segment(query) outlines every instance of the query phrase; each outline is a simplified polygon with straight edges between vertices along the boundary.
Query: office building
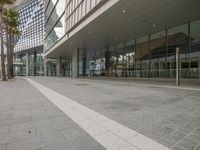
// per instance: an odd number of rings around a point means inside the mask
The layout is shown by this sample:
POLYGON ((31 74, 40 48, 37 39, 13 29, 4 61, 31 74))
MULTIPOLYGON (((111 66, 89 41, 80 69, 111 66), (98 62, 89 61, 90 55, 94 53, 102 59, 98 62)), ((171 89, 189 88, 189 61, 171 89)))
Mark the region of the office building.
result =
POLYGON ((19 27, 18 27, 21 33, 20 36, 15 39, 16 40, 16 44, 14 48, 14 52, 15 58, 14 57, 15 73, 17 75, 42 75, 44 74, 43 70, 43 59, 42 54, 43 56, 44 32, 44 4, 43 0, 28 0, 16 7, 16 9, 19 13, 19 27))
POLYGON ((45 75, 54 76, 54 75, 75 77, 82 76, 99 76, 118 77, 157 78, 175 78, 177 65, 176 50, 179 49, 180 71, 181 78, 200 78, 200 0, 194 0, 190 1, 186 0, 178 0, 180 1, 168 0, 164 1, 156 0, 147 1, 143 0, 133 0, 129 1, 125 0, 45 0, 45 14, 46 18, 45 27, 45 61, 44 65, 45 75))

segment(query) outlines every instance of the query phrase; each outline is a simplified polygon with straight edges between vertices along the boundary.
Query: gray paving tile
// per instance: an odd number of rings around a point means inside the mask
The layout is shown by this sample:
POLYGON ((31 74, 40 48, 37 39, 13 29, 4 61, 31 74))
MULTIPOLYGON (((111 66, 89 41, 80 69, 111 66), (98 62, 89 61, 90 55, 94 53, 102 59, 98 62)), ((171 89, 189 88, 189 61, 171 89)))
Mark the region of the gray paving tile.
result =
POLYGON ((49 146, 57 144, 64 143, 65 141, 65 137, 59 132, 53 132, 55 133, 50 133, 43 136, 31 138, 31 139, 24 140, 16 142, 11 143, 7 145, 7 150, 23 150, 21 149, 28 150, 35 150, 43 148, 46 146, 49 146))
POLYGON ((166 126, 152 133, 158 136, 159 137, 163 137, 168 135, 176 129, 166 126))
POLYGON ((199 141, 193 138, 186 136, 188 137, 183 138, 183 142, 184 141, 188 143, 193 146, 197 146, 199 143, 199 141))
MULTIPOLYGON (((182 139, 184 136, 193 132, 197 133, 198 131, 193 131, 197 127, 200 126, 199 122, 199 118, 200 108, 199 110, 200 102, 199 100, 200 94, 198 91, 192 91, 151 87, 132 85, 132 81, 128 83, 116 82, 115 81, 109 82, 101 80, 89 80, 81 79, 77 80, 62 78, 51 78, 45 77, 43 78, 35 78, 35 80, 63 95, 72 99, 77 102, 98 112, 132 129, 137 131, 146 136, 156 141, 163 142, 164 138, 169 138, 169 139, 165 141, 169 146, 173 146, 174 143, 182 139), (77 84, 87 84, 87 86, 77 86, 77 84), (172 138, 171 140, 168 136, 172 134, 172 138), (174 132, 174 136, 172 133, 174 132)), ((200 142, 198 138, 191 134, 192 138, 196 138, 197 142, 200 142)))
POLYGON ((18 131, 16 132, 12 132, 1 134, 0 135, 0 144, 6 144, 11 143, 17 141, 24 140, 22 139, 32 138, 36 136, 35 130, 32 128, 31 129, 27 129, 18 131))
POLYGON ((36 133, 38 136, 44 135, 51 132, 54 132, 66 129, 71 128, 75 126, 76 126, 72 120, 69 121, 69 122, 62 124, 57 123, 53 122, 52 123, 45 126, 39 126, 35 127, 36 133))
POLYGON ((10 130, 11 132, 20 130, 30 128, 38 127, 43 126, 47 126, 52 123, 52 120, 50 119, 45 119, 41 120, 33 120, 26 122, 16 124, 12 124, 10 127, 10 130))
POLYGON ((181 131, 185 133, 189 133, 193 131, 197 126, 197 125, 190 123, 188 123, 186 124, 180 128, 181 131))
POLYGON ((172 150, 186 150, 184 148, 177 146, 175 146, 175 148, 174 146, 172 150))
POLYGON ((10 89, 3 92, 6 96, 6 100, 2 100, 10 103, 1 105, 2 95, 0 95, 0 106, 1 111, 0 116, 0 150, 18 150, 27 150, 58 149, 83 149, 92 150, 93 148, 103 150, 103 148, 75 123, 60 110, 34 88, 30 84, 24 80, 20 79, 13 83, 18 87, 13 93, 8 95, 5 93, 15 86, 11 84, 5 88, 10 89), (6 148, 4 144, 7 144, 7 148, 6 148), (73 130, 66 130, 70 128, 73 130), (16 104, 16 100, 18 101, 16 104), (12 99, 15 98, 15 100, 12 99))
POLYGON ((195 147, 184 141, 182 141, 180 142, 176 145, 184 148, 184 149, 189 150, 194 150, 195 147))
POLYGON ((90 149, 91 150, 106 150, 104 147, 100 146, 98 146, 98 147, 90 149))
POLYGON ((79 149, 84 150, 89 150, 97 147, 100 146, 96 141, 89 136, 86 135, 86 136, 81 137, 77 138, 74 140, 72 140, 68 141, 68 150, 81 150, 79 149))
POLYGON ((85 131, 79 127, 72 127, 74 128, 70 128, 63 130, 62 131, 63 134, 67 140, 72 140, 80 137, 85 136, 87 135, 85 131))
POLYGON ((11 111, 5 111, 7 112, 3 111, 5 112, 0 112, 0 121, 10 118, 14 117, 13 116, 13 115, 9 113, 11 111))
POLYGON ((0 134, 9 132, 10 126, 0 126, 0 134))
POLYGON ((27 122, 32 120, 32 117, 30 116, 22 116, 24 117, 19 117, 7 119, 0 122, 0 126, 4 126, 9 125, 16 124, 24 122, 27 122))
POLYGON ((0 150, 6 150, 6 145, 0 145, 0 150))
MULTIPOLYGON (((156 141, 164 142, 170 146, 174 145, 174 142, 180 140, 179 147, 177 144, 175 147, 183 148, 187 149, 186 142, 192 146, 197 146, 197 143, 200 143, 199 135, 199 130, 193 130, 200 126, 199 116, 200 112, 200 93, 197 91, 188 91, 184 90, 149 87, 133 85, 129 83, 111 82, 84 80, 81 79, 77 80, 62 78, 52 78, 40 77, 33 79, 52 89, 110 118, 135 130, 156 141), (181 139, 184 134, 188 134, 187 138, 181 139), (87 84, 87 86, 79 86, 76 84, 87 84)), ((18 141, 8 144, 8 149, 14 149, 19 150, 24 149, 33 150, 56 146, 53 149, 59 149, 58 145, 62 145, 68 141, 72 141, 67 144, 73 149, 80 149, 79 145, 76 147, 72 147, 73 143, 77 143, 72 139, 76 139, 80 136, 72 131, 71 137, 76 136, 70 140, 67 140, 66 137, 70 137, 70 133, 64 136, 65 135, 58 130, 67 130, 68 127, 79 127, 66 116, 56 107, 29 84, 24 80, 20 79, 16 79, 16 81, 4 86, 4 83, 0 84, 2 91, 0 97, 0 131, 7 134, 7 126, 10 126, 10 132, 16 132, 32 128, 36 129, 39 137, 30 137, 30 139, 21 139, 18 141), (7 91, 13 90, 13 94, 7 94, 7 91)), ((91 145, 92 149, 99 147, 102 149, 95 140, 91 145)), ((85 142, 79 142, 82 143, 87 143, 86 139, 85 142)), ((89 146, 84 148, 88 150, 89 146)), ((85 138, 89 140, 90 141, 89 137, 85 138)))
POLYGON ((200 150, 200 143, 199 146, 197 146, 196 150, 200 150))
POLYGON ((178 142, 185 136, 185 134, 178 131, 176 131, 174 132, 163 139, 161 140, 161 144, 162 143, 167 146, 170 147, 172 147, 178 142))

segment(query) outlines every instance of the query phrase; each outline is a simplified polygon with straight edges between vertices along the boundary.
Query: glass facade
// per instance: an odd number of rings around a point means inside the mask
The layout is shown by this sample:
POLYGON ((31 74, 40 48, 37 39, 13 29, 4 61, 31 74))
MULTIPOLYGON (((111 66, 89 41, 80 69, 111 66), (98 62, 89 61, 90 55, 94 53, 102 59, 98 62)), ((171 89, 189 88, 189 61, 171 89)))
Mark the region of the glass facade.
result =
MULTIPOLYGON (((95 48, 94 49, 85 47, 79 47, 79 76, 99 76, 122 77, 165 78, 175 78, 176 74, 176 49, 178 46, 181 50, 180 56, 181 62, 181 78, 200 78, 200 40, 200 24, 198 20, 192 22, 164 29, 155 33, 147 34, 142 37, 137 37, 134 39, 120 43, 116 40, 116 44, 107 46, 107 47, 99 49, 95 48)), ((103 5, 105 1, 101 0, 45 0, 45 13, 46 17, 45 22, 45 50, 46 52, 61 39, 66 35, 66 36, 99 7, 103 5)), ((71 76, 72 68, 72 54, 70 58, 62 59, 62 75, 71 76)), ((49 63, 51 67, 54 71, 56 66, 49 63)))
POLYGON ((47 51, 58 41, 66 34, 70 32, 73 28, 90 14, 90 12, 96 8, 96 6, 100 5, 103 0, 46 0, 45 3, 45 16, 46 20, 45 25, 45 51, 47 51))
POLYGON ((52 46, 60 39, 64 36, 65 32, 65 17, 64 13, 65 13, 66 0, 48 0, 50 1, 46 1, 45 18, 46 22, 45 23, 45 51, 47 51, 52 46))
POLYGON ((16 9, 19 13, 19 25, 18 27, 21 33, 19 37, 16 37, 16 44, 14 48, 15 58, 14 56, 15 68, 15 74, 18 75, 43 75, 43 58, 42 58, 44 39, 44 18, 44 4, 43 0, 35 0, 33 1, 28 1, 23 4, 18 6, 16 9), (28 72, 26 72, 26 68, 28 68, 28 72), (26 63, 28 60, 28 64, 26 63))
POLYGON ((20 6, 17 10, 19 13, 19 27, 18 27, 21 32, 21 34, 19 38, 18 37, 17 42, 14 49, 14 52, 17 52, 29 49, 35 47, 43 45, 44 38, 43 34, 44 28, 44 5, 43 1, 39 0, 33 0, 35 1, 31 1, 27 4, 23 6, 20 6))
POLYGON ((128 41, 118 44, 102 49, 96 50, 88 49, 84 50, 80 50, 79 65, 79 74, 85 76, 99 76, 122 77, 141 77, 148 78, 146 77, 159 78, 175 78, 176 74, 176 47, 180 47, 181 75, 182 78, 200 78, 200 20, 196 21, 174 27, 155 33, 151 34, 128 41))

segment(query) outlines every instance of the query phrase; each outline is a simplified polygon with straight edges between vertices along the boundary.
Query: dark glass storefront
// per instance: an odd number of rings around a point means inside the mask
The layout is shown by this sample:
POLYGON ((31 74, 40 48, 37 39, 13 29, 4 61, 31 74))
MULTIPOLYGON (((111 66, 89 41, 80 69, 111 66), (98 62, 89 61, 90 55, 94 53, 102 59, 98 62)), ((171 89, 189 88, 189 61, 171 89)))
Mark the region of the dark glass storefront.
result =
POLYGON ((118 44, 102 49, 97 50, 87 49, 80 49, 79 66, 79 76, 98 76, 121 77, 141 77, 148 78, 146 77, 159 78, 175 78, 176 74, 176 48, 179 47, 180 49, 181 71, 181 78, 200 78, 200 20, 198 20, 193 22, 181 25, 161 31, 135 39, 118 44))

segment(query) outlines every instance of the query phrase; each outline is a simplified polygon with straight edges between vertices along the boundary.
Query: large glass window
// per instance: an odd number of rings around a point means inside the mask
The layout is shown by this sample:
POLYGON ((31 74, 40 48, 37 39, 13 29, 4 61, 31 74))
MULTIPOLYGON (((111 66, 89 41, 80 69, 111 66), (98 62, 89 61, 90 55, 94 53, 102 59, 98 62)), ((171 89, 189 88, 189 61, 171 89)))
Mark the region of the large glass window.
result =
POLYGON ((177 26, 172 28, 168 30, 168 60, 170 67, 170 77, 175 77, 176 75, 176 48, 178 47, 180 48, 181 58, 181 68, 182 66, 181 73, 181 77, 189 77, 189 54, 188 56, 189 48, 188 46, 189 42, 189 37, 188 24, 184 24, 184 25, 177 26))
POLYGON ((200 20, 196 20, 198 21, 191 22, 190 27, 190 37, 191 45, 190 62, 190 78, 200 78, 200 20))
POLYGON ((150 55, 149 46, 149 40, 148 36, 144 36, 144 37, 136 39, 136 53, 137 65, 136 70, 137 68, 136 76, 139 77, 148 77, 149 71, 149 62, 150 64, 149 59, 150 55))
POLYGON ((51 46, 52 46, 60 39, 64 36, 64 27, 65 27, 63 23, 64 23, 64 15, 63 15, 59 22, 56 24, 54 28, 45 40, 45 47, 47 51, 51 46))
POLYGON ((151 76, 154 77, 166 77, 167 75, 167 65, 166 61, 167 51, 166 31, 163 31, 155 33, 151 35, 150 36, 150 42, 151 60, 151 76))

